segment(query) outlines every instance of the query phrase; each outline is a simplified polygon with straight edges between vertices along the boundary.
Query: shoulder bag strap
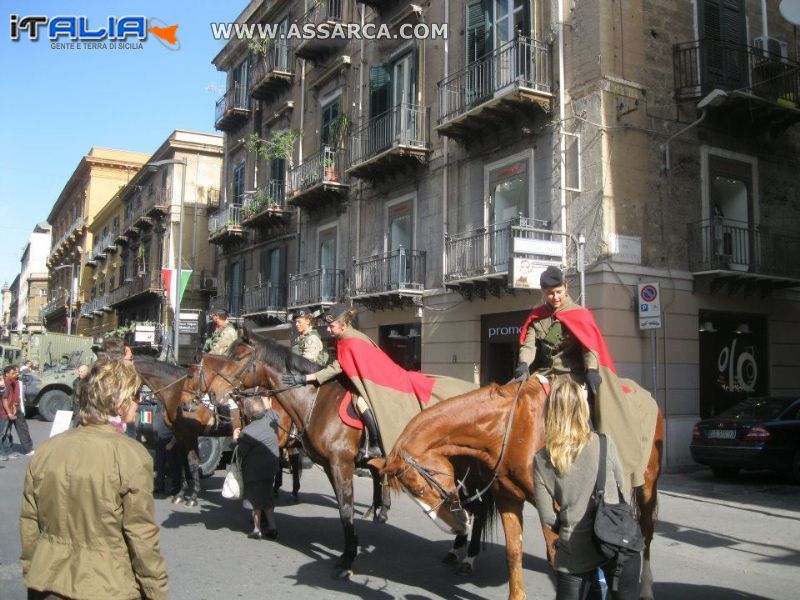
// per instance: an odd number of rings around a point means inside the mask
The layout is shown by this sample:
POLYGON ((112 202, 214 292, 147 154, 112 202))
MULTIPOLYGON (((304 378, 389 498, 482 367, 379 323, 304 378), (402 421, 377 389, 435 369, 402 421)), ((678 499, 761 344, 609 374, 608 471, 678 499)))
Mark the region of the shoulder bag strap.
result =
POLYGON ((599 503, 603 499, 606 479, 606 446, 607 442, 605 434, 598 434, 599 440, 599 462, 597 478, 595 486, 595 495, 596 503, 599 503))

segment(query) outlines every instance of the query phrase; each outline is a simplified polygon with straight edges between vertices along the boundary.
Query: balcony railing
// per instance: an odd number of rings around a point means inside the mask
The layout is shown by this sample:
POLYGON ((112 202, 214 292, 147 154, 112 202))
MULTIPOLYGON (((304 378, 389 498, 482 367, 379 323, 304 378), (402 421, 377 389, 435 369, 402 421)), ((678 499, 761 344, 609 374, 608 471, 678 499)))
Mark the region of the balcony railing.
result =
POLYGON ((335 193, 342 193, 347 186, 342 183, 344 168, 344 158, 343 151, 325 145, 319 152, 304 159, 302 163, 290 171, 288 185, 290 203, 297 204, 304 204, 308 198, 317 195, 313 193, 307 196, 311 192, 326 192, 331 190, 335 193))
POLYGON ((42 308, 40 312, 41 317, 44 318, 64 308, 68 302, 68 295, 65 290, 61 290, 51 297, 51 298, 42 308))
POLYGON ((715 218, 689 224, 689 263, 692 272, 723 271, 747 273, 769 277, 800 279, 800 263, 795 262, 794 257, 800 256, 800 236, 774 231, 762 226, 752 226, 745 223, 724 218, 715 218))
POLYGON ((361 259, 355 259, 353 267, 353 281, 350 292, 351 297, 355 297, 396 293, 407 293, 420 294, 425 288, 425 265, 426 255, 424 251, 414 250, 401 247, 396 250, 361 259))
MULTIPOLYGON (((444 282, 482 278, 494 275, 507 275, 514 252, 513 241, 515 237, 538 240, 551 241, 551 235, 547 231, 549 223, 521 217, 512 220, 449 236, 445 240, 445 257, 444 282)), ((549 261, 549 257, 542 257, 543 262, 549 261)))
POLYGON ((243 203, 241 210, 241 218, 243 224, 259 221, 271 215, 283 216, 286 210, 286 182, 282 180, 271 180, 268 185, 260 189, 252 195, 247 197, 243 203))
POLYGON ((148 271, 137 275, 130 279, 124 282, 114 290, 108 293, 106 297, 106 306, 111 306, 122 303, 138 295, 146 292, 155 293, 159 293, 164 289, 161 271, 151 264, 148 271))
POLYGON ((52 260, 61 250, 64 243, 79 229, 86 225, 86 221, 85 217, 81 216, 76 218, 60 237, 51 247, 51 251, 47 260, 52 260))
POLYGON ((237 205, 230 204, 221 210, 209 216, 208 221, 209 240, 212 241, 228 234, 232 234, 237 235, 241 234, 242 207, 237 205))
POLYGON ((291 81, 294 70, 294 54, 291 50, 289 40, 275 40, 270 42, 266 56, 258 54, 250 69, 250 94, 257 98, 264 99, 268 98, 276 91, 291 81))
MULTIPOLYGON (((351 18, 348 10, 351 0, 317 0, 306 13, 297 20, 297 24, 301 29, 306 25, 318 26, 324 23, 342 23, 351 18)), ((307 59, 330 52, 347 44, 347 39, 332 36, 328 38, 316 37, 302 40, 295 49, 295 53, 298 57, 307 59)))
POLYGON ((396 149, 401 153, 427 152, 428 148, 428 111, 426 107, 405 103, 401 103, 369 121, 366 125, 352 134, 350 138, 349 172, 356 171, 356 167, 366 162, 370 161, 392 149, 396 149))
POLYGON ((263 313, 278 313, 285 314, 286 310, 286 285, 272 282, 267 282, 245 289, 243 296, 243 315, 249 315, 263 313))
POLYGON ((464 69, 449 76, 438 83, 440 115, 438 123, 442 125, 486 102, 511 90, 522 88, 548 95, 552 92, 552 80, 551 51, 547 44, 522 36, 518 36, 470 64, 464 69))
POLYGON ((334 304, 341 301, 344 297, 344 270, 323 268, 311 272, 289 275, 289 292, 288 309, 325 304, 334 304))
POLYGON ((79 317, 93 319, 94 317, 94 312, 97 301, 93 299, 86 302, 82 303, 79 311, 79 317))
POLYGON ((215 125, 218 130, 226 130, 237 124, 242 120, 246 118, 250 110, 248 91, 246 87, 237 81, 216 103, 215 118, 215 125))
POLYGON ((105 253, 108 246, 111 241, 110 235, 106 235, 101 238, 94 243, 92 248, 91 257, 96 260, 105 258, 105 253))
POLYGON ((680 101, 702 98, 715 89, 742 92, 790 108, 798 109, 800 101, 800 62, 750 46, 710 39, 702 39, 673 45, 673 61, 676 99, 680 101))

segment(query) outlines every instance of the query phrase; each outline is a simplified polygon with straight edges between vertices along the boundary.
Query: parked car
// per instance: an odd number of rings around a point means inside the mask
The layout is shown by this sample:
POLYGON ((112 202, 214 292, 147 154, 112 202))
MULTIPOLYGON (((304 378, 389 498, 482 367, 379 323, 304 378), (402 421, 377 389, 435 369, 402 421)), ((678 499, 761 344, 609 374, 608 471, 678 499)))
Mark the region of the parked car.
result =
POLYGON ((760 397, 746 399, 714 417, 700 421, 694 428, 690 449, 693 459, 698 463, 709 466, 717 477, 734 477, 742 469, 769 469, 786 474, 794 483, 800 483, 800 397, 796 396, 780 397, 760 397))
MULTIPOLYGON (((211 477, 218 468, 224 467, 225 459, 225 454, 231 450, 232 438, 228 437, 199 437, 198 442, 198 449, 201 477, 211 477)), ((153 424, 153 420, 159 402, 145 392, 142 396, 138 410, 138 417, 136 421, 136 428, 137 438, 150 450, 155 450, 153 424)))

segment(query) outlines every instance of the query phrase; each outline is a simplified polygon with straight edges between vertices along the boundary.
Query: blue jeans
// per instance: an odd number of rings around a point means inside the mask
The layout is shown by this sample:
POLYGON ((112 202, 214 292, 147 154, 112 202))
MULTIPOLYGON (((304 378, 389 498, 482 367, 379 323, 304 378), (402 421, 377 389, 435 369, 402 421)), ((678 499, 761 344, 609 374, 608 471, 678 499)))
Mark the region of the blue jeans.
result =
MULTIPOLYGON (((582 573, 557 572, 557 593, 556 600, 598 600, 602 598, 600 586, 596 569, 582 573)), ((639 600, 640 586, 641 553, 628 558, 619 579, 617 592, 613 592, 614 576, 616 561, 612 561, 602 566, 608 587, 608 598, 612 600, 639 600)))

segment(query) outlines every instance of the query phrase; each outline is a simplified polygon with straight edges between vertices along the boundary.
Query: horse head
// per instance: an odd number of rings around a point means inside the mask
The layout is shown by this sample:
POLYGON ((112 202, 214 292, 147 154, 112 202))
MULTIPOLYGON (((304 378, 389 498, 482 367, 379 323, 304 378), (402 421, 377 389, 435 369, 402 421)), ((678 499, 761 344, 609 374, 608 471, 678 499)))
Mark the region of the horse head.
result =
POLYGON ((386 459, 371 459, 368 463, 379 470, 380 474, 389 476, 389 485, 395 490, 403 490, 441 530, 447 533, 469 535, 472 529, 473 517, 462 505, 452 462, 438 453, 426 453, 424 466, 407 452, 399 453, 393 450, 386 459))

